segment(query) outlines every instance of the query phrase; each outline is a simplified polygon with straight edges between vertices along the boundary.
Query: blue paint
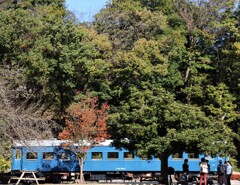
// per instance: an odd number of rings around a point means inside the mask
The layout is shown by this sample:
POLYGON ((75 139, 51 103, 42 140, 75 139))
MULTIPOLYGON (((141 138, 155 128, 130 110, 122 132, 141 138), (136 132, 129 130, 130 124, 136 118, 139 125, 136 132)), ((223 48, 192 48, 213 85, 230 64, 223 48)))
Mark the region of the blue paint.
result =
MULTIPOLYGON (((34 142, 28 145, 28 147, 22 144, 12 147, 12 171, 17 170, 36 170, 38 169, 43 172, 75 172, 79 171, 79 165, 74 153, 68 150, 62 149, 61 144, 65 141, 55 140, 48 142, 48 140, 45 140, 38 143, 34 142), (34 152, 38 155, 35 159, 27 159, 27 153, 34 152), (51 153, 53 157, 51 160, 42 158, 45 153, 51 153), (16 150, 21 151, 21 157, 18 159, 16 159, 16 150), (65 152, 67 152, 65 156, 67 156, 66 160, 58 157, 65 152)), ((119 150, 114 147, 110 145, 109 146, 110 142, 106 142, 105 144, 100 146, 96 146, 92 148, 88 151, 85 163, 83 168, 84 172, 160 172, 161 160, 154 158, 152 160, 148 160, 142 159, 135 155, 130 159, 124 158, 124 152, 129 152, 124 149, 119 150), (92 159, 92 153, 94 152, 101 153, 101 159, 92 159), (117 153, 118 158, 108 158, 108 153, 117 153)), ((181 158, 174 158, 173 159, 171 155, 168 160, 169 166, 173 167, 177 171, 182 171, 182 165, 185 158, 188 158, 188 154, 184 152, 181 158)), ((192 172, 199 172, 199 163, 201 158, 205 156, 201 155, 198 155, 198 158, 189 158, 189 170, 192 172)), ((227 160, 222 158, 216 157, 212 158, 208 157, 212 172, 217 172, 217 167, 218 161, 221 159, 222 161, 227 160)))

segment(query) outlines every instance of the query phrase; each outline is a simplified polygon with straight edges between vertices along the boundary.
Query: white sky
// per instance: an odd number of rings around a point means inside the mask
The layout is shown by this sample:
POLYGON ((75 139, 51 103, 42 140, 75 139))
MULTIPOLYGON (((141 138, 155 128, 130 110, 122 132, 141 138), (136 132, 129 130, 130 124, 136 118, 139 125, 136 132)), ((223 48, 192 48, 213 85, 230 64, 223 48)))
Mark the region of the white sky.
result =
POLYGON ((93 16, 97 13, 103 8, 104 8, 108 0, 66 0, 66 5, 67 9, 75 13, 76 16, 81 22, 88 21, 92 20, 93 16))

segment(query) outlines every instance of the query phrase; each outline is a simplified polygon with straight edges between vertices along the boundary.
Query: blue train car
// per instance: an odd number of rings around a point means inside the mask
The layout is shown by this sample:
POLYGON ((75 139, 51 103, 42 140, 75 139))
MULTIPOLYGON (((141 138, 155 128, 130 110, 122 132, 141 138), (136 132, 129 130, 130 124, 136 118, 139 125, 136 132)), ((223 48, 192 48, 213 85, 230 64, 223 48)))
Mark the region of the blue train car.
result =
MULTIPOLYGON (((78 160, 76 160, 75 155, 72 151, 67 150, 62 147, 64 141, 58 140, 29 140, 31 141, 24 142, 16 141, 12 149, 12 173, 20 171, 39 171, 46 177, 52 178, 52 175, 56 176, 56 174, 65 174, 68 179, 75 177, 79 170, 78 160)), ((139 178, 152 174, 156 177, 160 172, 161 160, 154 158, 150 160, 146 159, 142 159, 134 154, 134 153, 124 149, 119 150, 112 146, 111 145, 111 140, 107 140, 99 145, 92 148, 88 151, 83 170, 84 171, 86 180, 100 180, 130 177, 125 174, 132 174, 135 178, 139 178)), ((174 154, 169 157, 169 166, 173 167, 177 171, 181 172, 184 159, 189 159, 189 170, 193 173, 199 173, 199 165, 200 159, 205 156, 194 153, 180 153, 178 154, 174 154)), ((217 172, 217 166, 220 159, 224 161, 224 159, 217 157, 213 158, 207 157, 209 161, 211 173, 217 172)))

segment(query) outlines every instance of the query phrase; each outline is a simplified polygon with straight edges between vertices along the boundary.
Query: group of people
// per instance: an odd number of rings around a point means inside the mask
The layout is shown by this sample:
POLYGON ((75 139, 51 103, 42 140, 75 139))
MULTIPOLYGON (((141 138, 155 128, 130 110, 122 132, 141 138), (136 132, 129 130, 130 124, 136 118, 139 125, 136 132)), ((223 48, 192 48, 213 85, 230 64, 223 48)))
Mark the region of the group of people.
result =
POLYGON ((229 185, 231 185, 231 180, 230 182, 231 178, 232 172, 233 171, 232 166, 230 162, 231 161, 226 161, 223 165, 221 159, 219 162, 218 169, 218 182, 220 185, 224 184, 229 185))
MULTIPOLYGON (((219 163, 217 167, 218 181, 219 185, 231 185, 231 181, 230 181, 233 170, 230 161, 226 161, 223 165, 222 160, 219 160, 219 163)), ((202 185, 203 181, 204 183, 204 185, 207 185, 207 178, 208 174, 210 171, 210 165, 208 164, 208 160, 205 160, 205 158, 202 158, 200 164, 200 180, 199 184, 202 185)), ((188 184, 188 178, 189 170, 188 159, 185 159, 183 165, 182 164, 183 176, 184 174, 186 184, 188 184)))

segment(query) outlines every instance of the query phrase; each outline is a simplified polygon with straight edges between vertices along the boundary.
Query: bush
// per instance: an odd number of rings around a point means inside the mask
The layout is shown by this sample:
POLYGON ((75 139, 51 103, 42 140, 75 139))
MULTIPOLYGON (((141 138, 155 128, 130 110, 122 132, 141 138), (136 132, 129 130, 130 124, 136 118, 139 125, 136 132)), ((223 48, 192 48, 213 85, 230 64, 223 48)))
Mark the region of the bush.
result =
POLYGON ((0 156, 0 172, 5 172, 10 169, 10 161, 6 160, 4 157, 0 156))

